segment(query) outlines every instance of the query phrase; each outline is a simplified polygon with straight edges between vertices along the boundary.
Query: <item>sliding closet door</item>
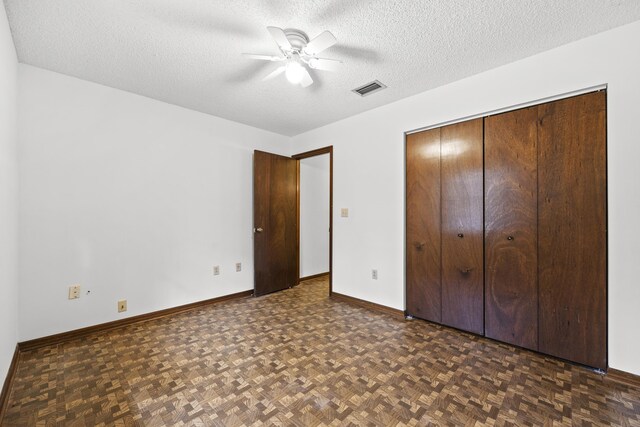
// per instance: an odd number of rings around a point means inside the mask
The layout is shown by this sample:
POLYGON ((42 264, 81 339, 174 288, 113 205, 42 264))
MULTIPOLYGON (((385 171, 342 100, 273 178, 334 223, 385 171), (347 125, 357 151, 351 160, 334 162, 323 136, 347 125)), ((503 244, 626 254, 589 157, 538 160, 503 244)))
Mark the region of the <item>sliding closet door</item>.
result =
POLYGON ((440 201, 440 129, 434 129, 406 136, 406 301, 407 313, 416 317, 437 322, 441 322, 441 276, 440 201))
POLYGON ((539 187, 538 212, 539 232, 539 348, 542 352, 606 370, 606 146, 606 104, 604 91, 540 105, 538 113, 539 187))
POLYGON ((533 350, 538 349, 537 227, 537 106, 485 118, 485 336, 533 350))
POLYGON ((477 119, 441 128, 441 169, 442 265, 442 323, 457 328, 480 334, 484 333, 483 310, 483 175, 483 119, 477 119))

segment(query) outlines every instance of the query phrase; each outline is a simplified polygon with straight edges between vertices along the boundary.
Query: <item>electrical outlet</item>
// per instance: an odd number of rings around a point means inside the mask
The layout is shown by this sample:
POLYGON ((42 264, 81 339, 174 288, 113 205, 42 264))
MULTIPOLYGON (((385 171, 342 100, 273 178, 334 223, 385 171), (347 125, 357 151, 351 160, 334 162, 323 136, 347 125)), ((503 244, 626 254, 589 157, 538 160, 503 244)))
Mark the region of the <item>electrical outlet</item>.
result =
POLYGON ((378 278, 378 271, 377 269, 373 269, 372 272, 372 279, 377 280, 378 278))
POLYGON ((237 263, 236 264, 236 272, 241 272, 242 268, 242 264, 239 262, 237 263))
POLYGON ((80 290, 81 286, 79 285, 72 285, 74 286, 70 286, 68 292, 68 299, 76 299, 80 297, 80 290))
POLYGON ((341 208, 341 217, 349 217, 349 209, 347 208, 341 208))
POLYGON ((118 312, 123 312, 127 311, 127 300, 122 300, 118 301, 118 312))
POLYGON ((216 275, 220 275, 220 267, 218 266, 214 266, 213 269, 213 274, 216 275))

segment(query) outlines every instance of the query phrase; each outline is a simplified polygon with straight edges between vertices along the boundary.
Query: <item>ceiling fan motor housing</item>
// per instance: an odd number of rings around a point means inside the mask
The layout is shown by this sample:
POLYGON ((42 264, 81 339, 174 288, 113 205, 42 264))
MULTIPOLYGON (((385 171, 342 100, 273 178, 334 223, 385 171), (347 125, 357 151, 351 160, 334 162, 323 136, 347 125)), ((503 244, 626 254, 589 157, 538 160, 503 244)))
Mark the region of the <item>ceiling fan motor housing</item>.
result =
POLYGON ((288 40, 292 46, 296 51, 301 52, 304 48, 309 43, 309 39, 306 33, 300 30, 296 29, 284 29, 284 32, 288 40))

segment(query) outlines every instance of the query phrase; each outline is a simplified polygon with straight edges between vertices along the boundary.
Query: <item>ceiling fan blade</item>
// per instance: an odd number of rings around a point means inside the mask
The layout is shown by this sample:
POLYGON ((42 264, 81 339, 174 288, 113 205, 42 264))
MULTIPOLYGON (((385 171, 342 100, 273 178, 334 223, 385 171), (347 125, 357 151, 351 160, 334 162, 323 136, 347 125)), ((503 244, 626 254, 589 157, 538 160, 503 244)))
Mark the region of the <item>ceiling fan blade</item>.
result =
POLYGON ((337 60, 328 59, 322 58, 314 58, 309 59, 309 66, 313 69, 329 71, 336 71, 342 63, 341 61, 337 60))
POLYGON ((243 53, 242 55, 249 58, 253 59, 271 61, 275 62, 277 61, 281 61, 285 59, 284 57, 267 55, 257 54, 243 53))
POLYGON ((300 82, 300 85, 305 88, 313 84, 313 80, 310 75, 308 71, 304 66, 303 69, 303 76, 300 82))
POLYGON ((304 53, 310 55, 314 55, 321 52, 335 44, 337 40, 333 34, 329 31, 325 31, 319 35, 309 42, 304 49, 304 53))
POLYGON ((265 81, 270 80, 277 76, 281 74, 285 71, 286 67, 284 66, 280 66, 262 79, 262 81, 265 81))
POLYGON ((286 51, 292 49, 292 47, 284 32, 281 28, 269 26, 267 29, 277 44, 281 49, 286 51))

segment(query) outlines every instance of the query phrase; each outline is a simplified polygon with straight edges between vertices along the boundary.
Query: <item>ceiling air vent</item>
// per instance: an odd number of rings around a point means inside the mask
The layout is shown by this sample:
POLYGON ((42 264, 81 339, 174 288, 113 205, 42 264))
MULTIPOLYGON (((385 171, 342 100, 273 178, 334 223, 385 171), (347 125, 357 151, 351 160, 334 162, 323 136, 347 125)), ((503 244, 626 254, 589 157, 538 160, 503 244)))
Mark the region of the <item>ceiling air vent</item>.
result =
POLYGON ((354 92, 362 96, 366 96, 383 89, 388 87, 375 79, 374 81, 352 90, 354 92))

